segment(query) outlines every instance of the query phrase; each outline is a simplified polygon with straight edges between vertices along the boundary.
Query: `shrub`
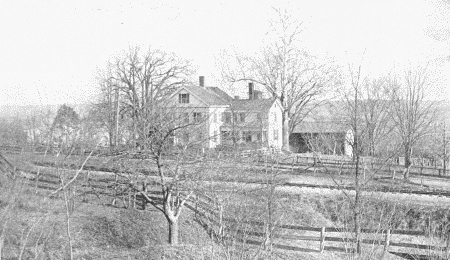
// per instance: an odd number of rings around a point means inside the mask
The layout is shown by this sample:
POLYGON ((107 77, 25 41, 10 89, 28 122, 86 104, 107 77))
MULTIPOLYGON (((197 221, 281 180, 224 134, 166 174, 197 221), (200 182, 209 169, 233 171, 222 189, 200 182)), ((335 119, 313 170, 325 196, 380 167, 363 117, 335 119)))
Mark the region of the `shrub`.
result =
POLYGON ((148 216, 148 212, 144 212, 133 210, 120 210, 118 213, 111 216, 96 216, 91 223, 86 223, 84 229, 102 246, 108 246, 112 245, 114 246, 132 249, 135 248, 140 248, 146 246, 151 230, 151 226, 152 220, 150 216, 148 216))

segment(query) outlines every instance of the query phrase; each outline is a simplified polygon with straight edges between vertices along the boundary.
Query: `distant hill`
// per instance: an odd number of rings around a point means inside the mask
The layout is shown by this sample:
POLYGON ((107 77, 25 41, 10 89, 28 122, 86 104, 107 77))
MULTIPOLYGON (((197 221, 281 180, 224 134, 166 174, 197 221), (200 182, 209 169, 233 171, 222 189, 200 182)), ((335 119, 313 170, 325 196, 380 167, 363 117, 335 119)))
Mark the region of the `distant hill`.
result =
MULTIPOLYGON (((55 115, 60 105, 4 105, 0 105, 0 118, 17 118, 24 119, 34 114, 42 113, 46 113, 49 111, 55 115)), ((66 104, 74 108, 77 113, 82 114, 87 110, 88 104, 66 104)))
MULTIPOLYGON (((314 108, 311 112, 305 119, 305 121, 331 121, 338 120, 341 115, 341 101, 331 100, 333 101, 327 101, 320 105, 314 108)), ((450 126, 450 101, 426 101, 432 103, 436 107, 437 111, 437 116, 438 120, 442 122, 444 121, 450 126)))

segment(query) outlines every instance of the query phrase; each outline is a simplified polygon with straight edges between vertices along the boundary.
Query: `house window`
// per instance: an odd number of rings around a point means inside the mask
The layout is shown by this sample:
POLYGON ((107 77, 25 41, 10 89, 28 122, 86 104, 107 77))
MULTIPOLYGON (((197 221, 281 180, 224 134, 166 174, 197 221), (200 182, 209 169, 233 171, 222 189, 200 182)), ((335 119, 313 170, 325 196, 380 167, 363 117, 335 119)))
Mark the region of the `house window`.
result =
POLYGON ((245 113, 239 113, 239 116, 240 122, 245 122, 245 117, 246 117, 245 113))
POLYGON ((184 133, 182 139, 183 137, 183 141, 186 145, 189 141, 189 133, 184 133))
POLYGON ((241 134, 243 134, 243 138, 245 142, 251 142, 252 140, 252 133, 249 131, 245 131, 241 134))
POLYGON ((277 116, 276 112, 273 112, 273 116, 275 123, 277 120, 277 116))
POLYGON ((213 142, 217 142, 217 132, 215 129, 213 133, 212 140, 213 142))
POLYGON ((238 114, 237 113, 233 113, 233 122, 236 123, 238 122, 238 114))
POLYGON ((260 122, 262 120, 262 116, 261 113, 257 113, 256 116, 258 122, 260 122))
POLYGON ((217 114, 213 112, 212 117, 212 121, 213 123, 217 123, 217 114))
POLYGON ((183 122, 187 124, 189 123, 189 113, 183 113, 183 122))
POLYGON ((200 122, 202 118, 202 113, 196 112, 194 112, 193 115, 194 122, 200 122))
POLYGON ((222 116, 222 119, 224 123, 231 123, 231 113, 227 112, 224 112, 222 116))
POLYGON ((189 94, 185 93, 183 94, 179 94, 179 103, 181 103, 185 104, 189 103, 189 94))
POLYGON ((224 141, 228 140, 230 137, 230 132, 228 131, 221 131, 221 140, 224 141))
POLYGON ((279 135, 278 130, 279 129, 274 129, 273 135, 274 134, 273 138, 274 140, 278 140, 279 135))

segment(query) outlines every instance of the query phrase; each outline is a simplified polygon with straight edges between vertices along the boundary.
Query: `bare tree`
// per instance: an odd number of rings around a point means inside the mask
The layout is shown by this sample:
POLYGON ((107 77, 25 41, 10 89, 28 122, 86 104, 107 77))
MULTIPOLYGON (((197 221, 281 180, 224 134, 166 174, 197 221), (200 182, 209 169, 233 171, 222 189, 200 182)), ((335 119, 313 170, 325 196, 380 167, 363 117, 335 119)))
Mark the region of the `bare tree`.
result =
POLYGON ((33 113, 26 118, 25 124, 27 129, 28 135, 28 141, 32 143, 33 149, 44 148, 47 152, 52 144, 53 135, 52 137, 52 125, 55 115, 49 110, 46 111, 41 111, 33 113))
POLYGON ((272 97, 280 99, 282 105, 283 141, 283 148, 289 151, 289 135, 297 124, 299 124, 304 117, 310 110, 308 106, 321 99, 330 85, 336 78, 335 68, 327 64, 320 63, 317 58, 312 56, 304 50, 298 47, 302 24, 294 20, 285 12, 278 11, 278 20, 272 23, 270 33, 274 35, 274 42, 262 49, 260 53, 255 56, 248 56, 237 54, 233 55, 235 64, 226 63, 222 65, 222 75, 225 80, 234 83, 241 82, 253 82, 262 86, 269 92, 272 97))
POLYGON ((392 104, 389 83, 391 78, 387 76, 371 79, 363 73, 362 62, 357 68, 349 65, 348 72, 348 88, 342 87, 340 89, 342 99, 336 108, 342 111, 341 119, 343 123, 350 127, 352 134, 350 139, 348 135, 346 141, 351 145, 354 165, 355 165, 351 172, 355 174, 353 183, 355 190, 354 196, 350 196, 347 192, 343 191, 346 196, 351 207, 352 225, 357 255, 361 257, 362 234, 361 230, 363 225, 365 203, 364 199, 367 194, 366 187, 368 183, 382 167, 379 169, 372 168, 370 173, 371 177, 366 178, 366 171, 365 166, 363 169, 362 155, 367 154, 373 156, 380 154, 377 146, 386 140, 389 132, 392 131, 392 125, 390 121, 390 115, 392 104))
POLYGON ((103 91, 101 106, 106 106, 105 112, 108 119, 106 123, 110 137, 116 136, 114 141, 117 145, 119 122, 119 117, 127 117, 131 119, 130 134, 133 147, 138 144, 142 145, 145 135, 149 130, 144 122, 149 116, 160 101, 172 91, 178 87, 189 82, 188 78, 193 71, 188 61, 182 60, 171 54, 155 49, 150 48, 144 52, 138 47, 132 47, 122 55, 108 62, 106 70, 100 74, 100 84, 103 91))
POLYGON ((349 66, 350 77, 351 79, 351 86, 353 93, 353 99, 346 97, 346 100, 352 112, 350 123, 353 133, 353 140, 351 140, 352 144, 353 156, 355 163, 355 175, 354 179, 355 191, 355 195, 353 207, 354 231, 355 232, 356 248, 358 255, 361 251, 361 217, 362 211, 361 204, 362 190, 362 186, 360 182, 360 170, 359 168, 361 152, 360 154, 361 144, 360 142, 361 138, 361 133, 359 128, 360 122, 359 112, 360 94, 359 92, 361 84, 366 80, 362 78, 361 69, 362 65, 360 64, 356 71, 349 66))
POLYGON ((109 146, 110 150, 114 150, 114 148, 118 146, 119 142, 119 107, 119 89, 113 82, 111 76, 111 66, 108 66, 106 71, 100 71, 98 77, 100 94, 99 99, 96 103, 92 105, 89 111, 88 115, 90 119, 98 124, 98 128, 106 130, 106 132, 108 135, 109 146))
POLYGON ((179 243, 179 220, 186 203, 192 196, 197 187, 198 181, 202 178, 204 169, 203 165, 206 159, 196 156, 195 149, 202 147, 202 143, 207 141, 207 138, 194 137, 186 139, 182 138, 188 133, 197 133, 203 129, 209 117, 205 116, 200 120, 192 120, 186 121, 184 115, 189 108, 181 109, 167 105, 160 105, 154 108, 145 121, 140 122, 149 132, 142 140, 144 149, 138 148, 130 149, 117 159, 127 172, 134 171, 134 176, 128 178, 127 185, 133 190, 144 197, 145 203, 149 203, 164 215, 168 223, 169 243, 175 245, 179 243), (153 176, 140 174, 138 164, 153 172, 153 176), (143 181, 144 187, 136 181, 136 177, 143 181), (155 191, 162 196, 155 197, 155 191))
POLYGON ((22 120, 18 118, 4 119, 0 118, 0 143, 5 144, 18 146, 22 147, 26 145, 27 139, 27 135, 26 133, 24 124, 22 120))
POLYGON ((436 110, 431 101, 426 100, 426 95, 430 88, 430 78, 426 67, 417 67, 419 68, 407 70, 402 83, 393 84, 393 110, 391 114, 395 126, 395 130, 401 141, 405 158, 405 168, 403 174, 405 180, 409 180, 409 171, 412 163, 411 160, 413 149, 417 142, 428 133, 436 115, 436 110))
POLYGON ((393 131, 393 125, 390 119, 390 113, 392 105, 390 91, 388 84, 390 78, 388 75, 366 81, 362 88, 361 95, 362 101, 360 107, 360 112, 363 118, 363 122, 362 126, 366 133, 365 144, 366 148, 364 154, 371 156, 375 156, 380 155, 383 142, 386 138, 387 135, 393 131))
POLYGON ((77 112, 73 108, 65 104, 59 107, 51 128, 52 137, 62 149, 66 152, 70 153, 72 152, 66 149, 73 149, 74 145, 75 145, 80 133, 80 118, 77 112))

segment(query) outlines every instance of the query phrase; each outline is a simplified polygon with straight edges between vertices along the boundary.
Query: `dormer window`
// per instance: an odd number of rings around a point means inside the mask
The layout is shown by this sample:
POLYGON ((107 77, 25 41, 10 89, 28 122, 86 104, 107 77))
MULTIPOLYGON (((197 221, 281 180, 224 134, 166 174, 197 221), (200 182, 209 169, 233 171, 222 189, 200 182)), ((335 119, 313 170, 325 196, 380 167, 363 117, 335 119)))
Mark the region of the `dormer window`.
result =
POLYGON ((188 104, 189 102, 189 94, 187 93, 183 93, 185 94, 179 94, 179 103, 184 104, 188 104))

